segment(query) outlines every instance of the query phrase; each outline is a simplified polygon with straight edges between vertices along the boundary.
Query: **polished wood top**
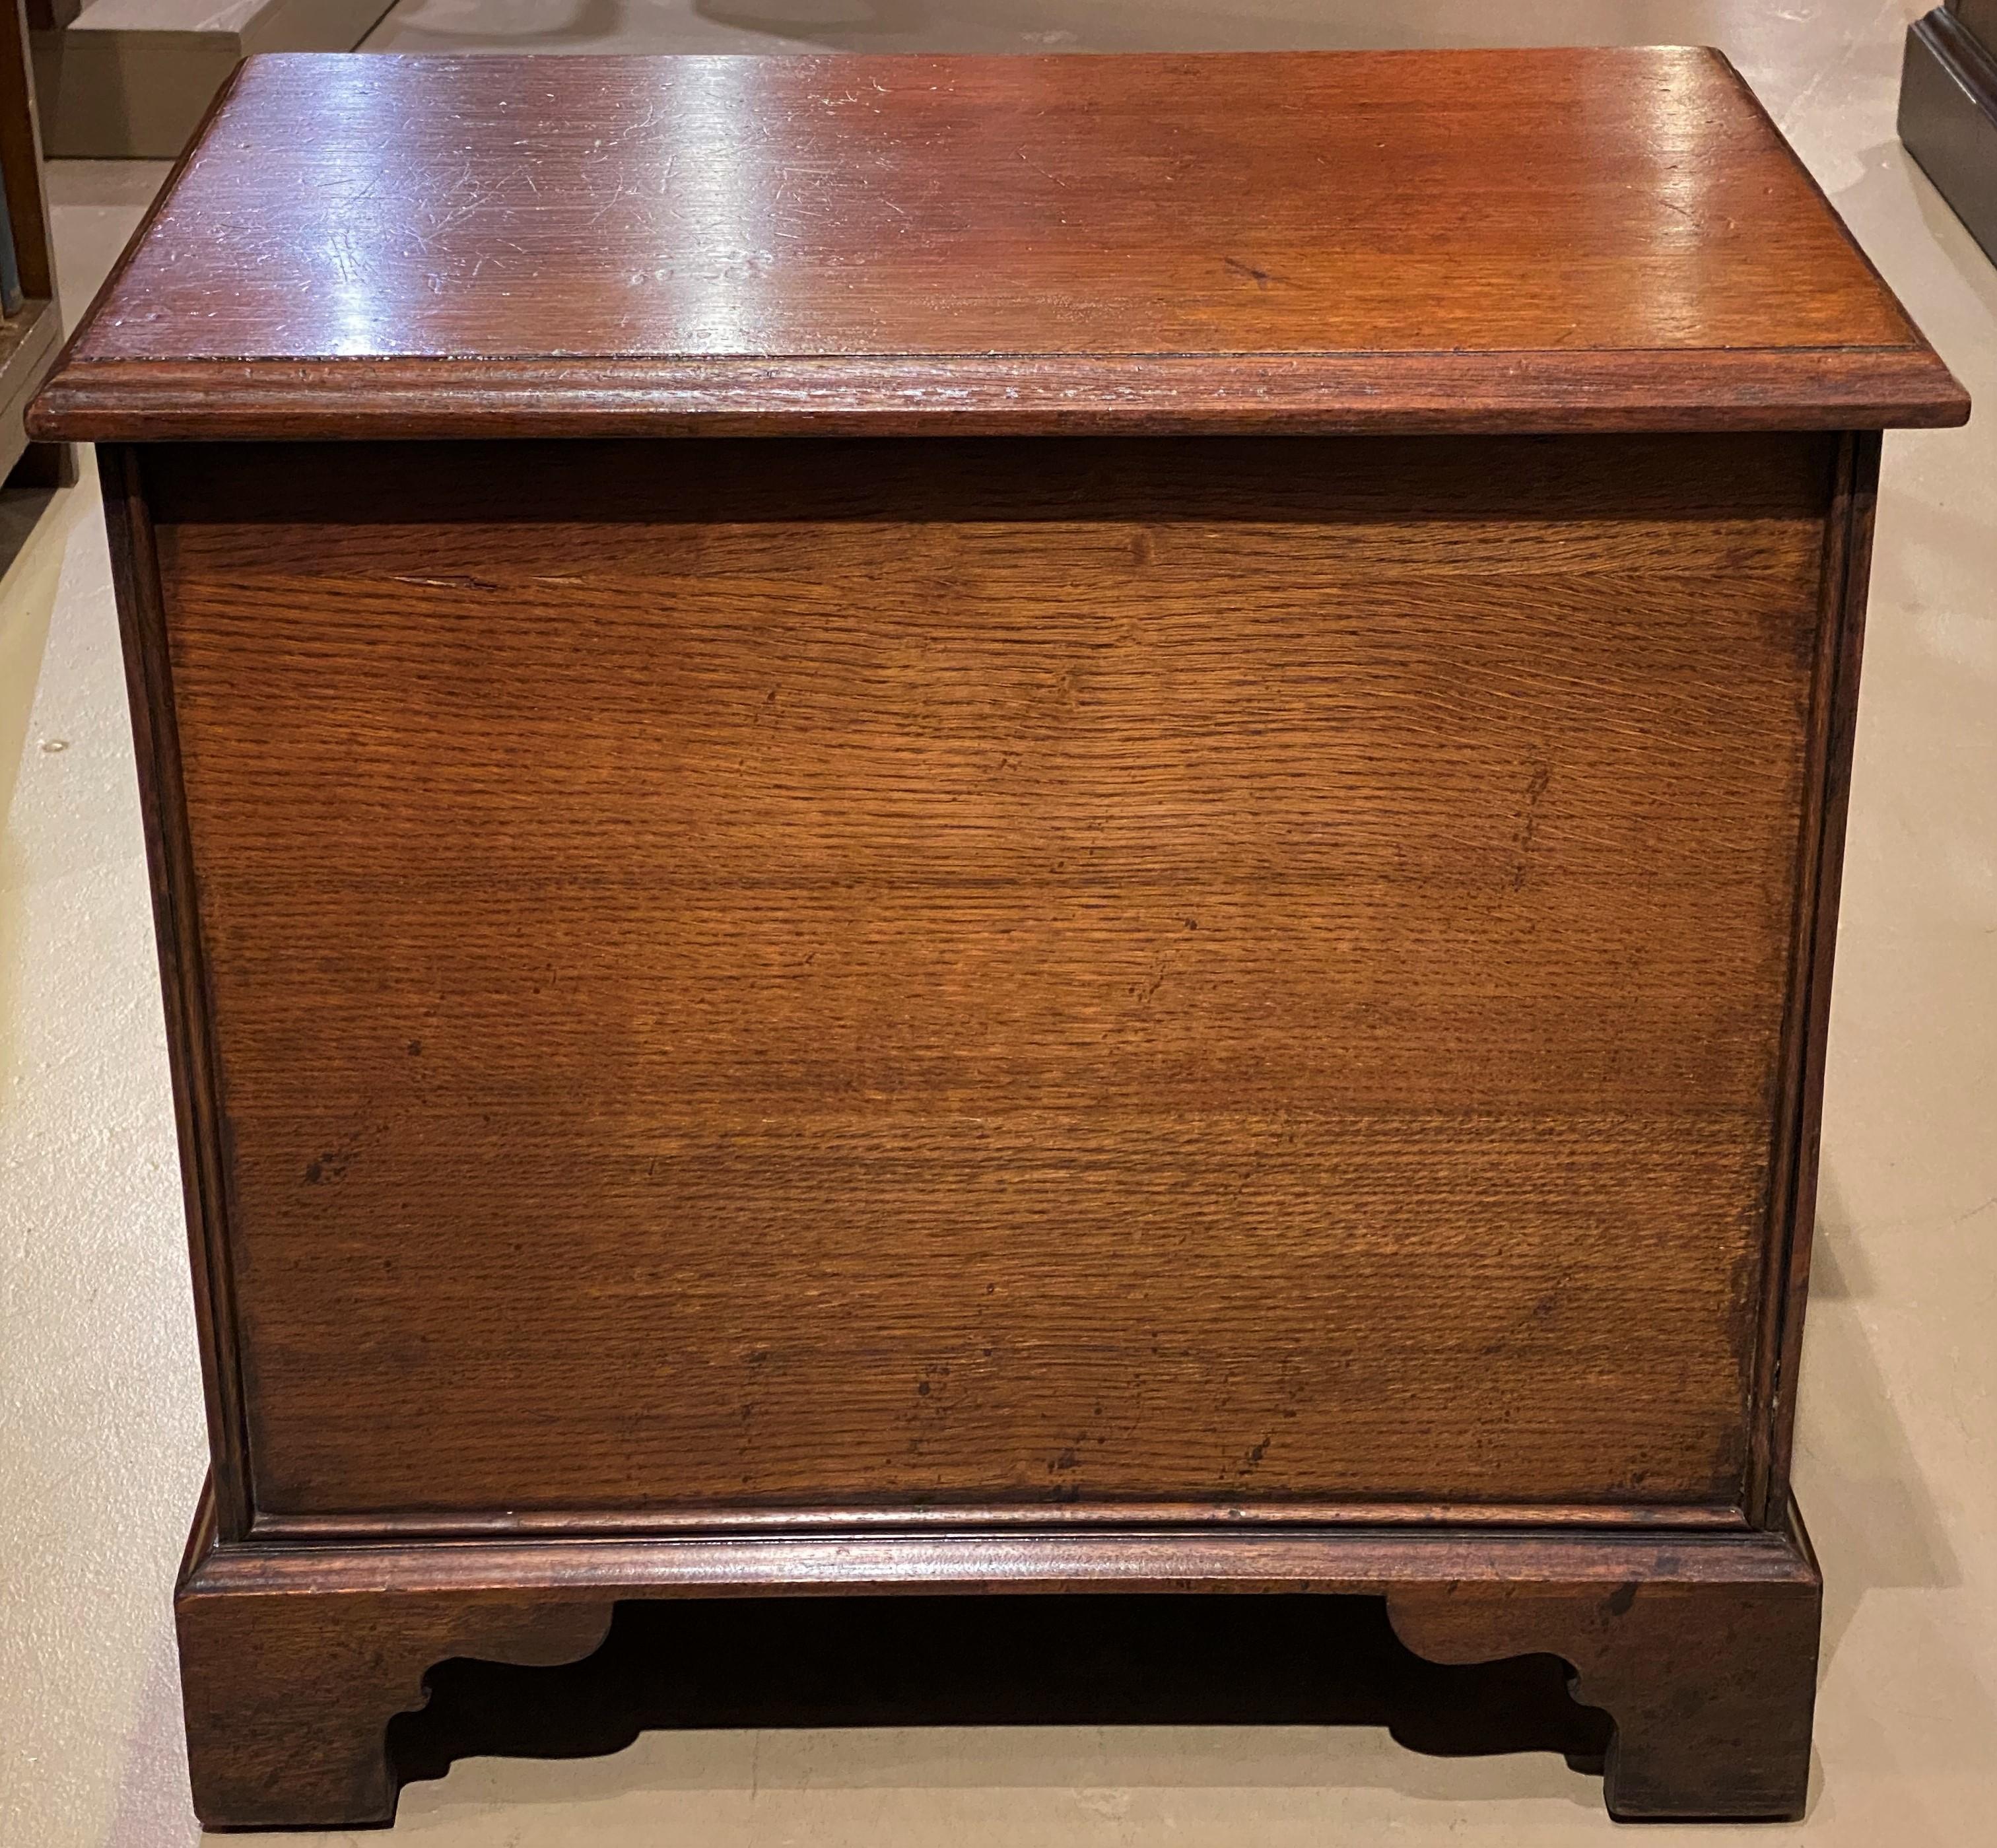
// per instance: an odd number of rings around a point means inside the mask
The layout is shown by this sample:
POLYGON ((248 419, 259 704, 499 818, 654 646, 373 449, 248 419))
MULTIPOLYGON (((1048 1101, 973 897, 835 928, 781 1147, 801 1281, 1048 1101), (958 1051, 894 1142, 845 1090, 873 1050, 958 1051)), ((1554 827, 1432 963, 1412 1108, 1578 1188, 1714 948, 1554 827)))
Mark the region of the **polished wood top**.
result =
POLYGON ((1736 428, 1958 422, 1968 404, 1738 78, 1715 52, 1643 48, 1263 55, 570 58, 287 56, 248 61, 40 402, 36 434, 77 437, 911 430, 1736 428))

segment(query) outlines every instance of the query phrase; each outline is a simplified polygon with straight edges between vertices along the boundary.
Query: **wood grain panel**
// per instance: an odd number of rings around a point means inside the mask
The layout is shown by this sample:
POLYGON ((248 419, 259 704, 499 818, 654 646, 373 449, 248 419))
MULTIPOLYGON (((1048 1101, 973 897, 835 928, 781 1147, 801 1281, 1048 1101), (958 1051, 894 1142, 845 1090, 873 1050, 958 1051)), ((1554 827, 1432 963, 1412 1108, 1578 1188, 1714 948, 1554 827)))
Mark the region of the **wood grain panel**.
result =
POLYGON ((274 1513, 1371 1501, 1710 1504, 1740 1500, 1833 445, 1775 438, 1559 440, 176 448, 148 455, 229 1167, 232 1253, 257 1505, 274 1513))

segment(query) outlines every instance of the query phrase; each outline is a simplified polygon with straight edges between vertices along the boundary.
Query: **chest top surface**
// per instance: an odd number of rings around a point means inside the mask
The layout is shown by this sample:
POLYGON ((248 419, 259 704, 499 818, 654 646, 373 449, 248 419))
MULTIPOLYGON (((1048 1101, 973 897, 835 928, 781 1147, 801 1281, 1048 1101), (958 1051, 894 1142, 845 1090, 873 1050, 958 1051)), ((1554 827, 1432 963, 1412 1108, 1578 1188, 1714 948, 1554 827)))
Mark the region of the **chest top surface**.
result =
POLYGON ((36 433, 78 438, 900 430, 1719 429, 1959 422, 1967 402, 1730 66, 1702 50, 1643 48, 1509 51, 1024 57, 260 57, 244 65, 37 406, 36 433))

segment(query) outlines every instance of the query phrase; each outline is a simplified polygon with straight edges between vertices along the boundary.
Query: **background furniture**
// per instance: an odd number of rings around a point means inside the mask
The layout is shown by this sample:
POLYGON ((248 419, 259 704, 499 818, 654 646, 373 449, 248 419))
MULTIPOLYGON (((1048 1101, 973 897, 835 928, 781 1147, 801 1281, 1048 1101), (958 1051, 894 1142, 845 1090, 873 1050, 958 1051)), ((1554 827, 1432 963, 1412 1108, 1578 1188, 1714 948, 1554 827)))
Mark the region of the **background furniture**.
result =
POLYGON ((393 1814, 384 1724, 443 1657, 563 1660, 595 1646, 619 1598, 952 1589, 1371 1593, 1413 1649, 1443 1661, 1554 1652, 1617 1723, 1608 1800, 1622 1815, 1793 1815, 1806 1791, 1820 1581, 1787 1491, 1836 908, 1880 428, 1961 422, 1967 403, 1729 68, 1709 53, 1654 50, 1183 58, 253 61, 36 410, 38 432, 102 443, 153 871, 209 1393, 214 1470, 178 1601, 196 1802, 212 1823, 346 1824, 393 1814))
POLYGON ((1997 261, 1997 0, 1950 0, 1911 25, 1907 36, 1899 125, 1902 140, 1985 252, 1997 261))
POLYGON ((392 0, 28 0, 34 67, 50 157, 173 159, 183 151, 218 92, 246 56, 280 52, 347 52, 357 47, 388 11, 392 0))
POLYGON ((19 311, 0 321, 0 475, 25 484, 53 484, 67 478, 74 462, 66 445, 29 445, 23 422, 23 413, 60 346, 62 331, 50 239, 49 219, 22 0, 14 0, 1 17, 12 22, 0 28, 0 167, 4 167, 6 206, 25 302, 19 311))

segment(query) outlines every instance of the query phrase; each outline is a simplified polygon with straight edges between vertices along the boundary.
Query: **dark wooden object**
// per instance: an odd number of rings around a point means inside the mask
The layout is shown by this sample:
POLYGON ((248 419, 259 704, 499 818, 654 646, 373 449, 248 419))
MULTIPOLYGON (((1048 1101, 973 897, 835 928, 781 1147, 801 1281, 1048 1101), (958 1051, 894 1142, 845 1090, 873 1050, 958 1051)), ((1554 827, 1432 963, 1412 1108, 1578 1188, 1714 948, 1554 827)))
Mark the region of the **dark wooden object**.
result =
POLYGON ((83 0, 24 0, 24 16, 26 26, 35 32, 57 31, 69 24, 81 12, 83 0))
POLYGON ((1997 262, 1997 0, 1950 0, 1908 28, 1898 128, 1902 142, 1988 256, 1997 262))
POLYGON ((30 443, 23 420, 26 408, 48 374, 62 340, 49 219, 23 0, 0 4, 0 171, 4 172, 7 209, 25 302, 16 314, 0 319, 0 478, 17 486, 60 487, 74 480, 74 450, 66 443, 30 443))
POLYGON ((1819 1581, 1787 1489, 1830 966, 1879 427, 1961 421, 1967 404, 1728 68, 1709 53, 1605 52, 1126 59, 253 60, 40 402, 39 432, 101 441, 158 912, 213 1439, 213 1481, 178 1599, 197 1805, 216 1824, 341 1824, 393 1813, 384 1726, 447 1655, 547 1663, 588 1652, 619 1598, 915 1589, 1312 1590, 1381 1595, 1412 1647, 1450 1661, 1554 1652, 1618 1725, 1609 1801, 1623 1815, 1793 1815, 1806 1789, 1819 1581))

